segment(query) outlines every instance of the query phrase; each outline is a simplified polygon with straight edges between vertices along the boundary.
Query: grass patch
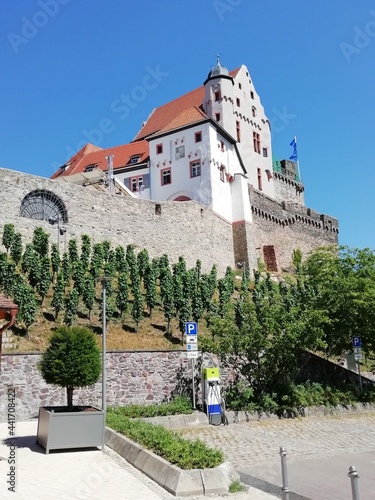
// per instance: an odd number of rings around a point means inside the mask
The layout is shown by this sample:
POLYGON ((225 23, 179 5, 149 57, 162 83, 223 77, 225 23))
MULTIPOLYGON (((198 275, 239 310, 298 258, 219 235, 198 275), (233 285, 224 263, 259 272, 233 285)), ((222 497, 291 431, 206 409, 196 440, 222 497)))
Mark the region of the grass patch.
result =
POLYGON ((229 493, 233 493, 245 491, 246 489, 244 485, 239 481, 238 480, 233 482, 232 482, 229 487, 229 493))
POLYGON ((131 419, 121 413, 122 408, 113 408, 109 407, 107 413, 107 418, 106 422, 109 427, 139 444, 171 463, 183 469, 197 469, 212 468, 218 466, 224 461, 224 457, 221 451, 209 448, 205 444, 198 440, 191 441, 183 438, 179 435, 161 426, 155 426, 147 422, 131 419))

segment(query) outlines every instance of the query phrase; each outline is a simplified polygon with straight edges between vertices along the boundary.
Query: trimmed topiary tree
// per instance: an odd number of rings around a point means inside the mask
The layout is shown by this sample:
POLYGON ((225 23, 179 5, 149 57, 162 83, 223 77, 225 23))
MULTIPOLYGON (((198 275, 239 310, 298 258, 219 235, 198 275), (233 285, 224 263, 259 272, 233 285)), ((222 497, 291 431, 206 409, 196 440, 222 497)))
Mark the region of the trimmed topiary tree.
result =
POLYGON ((73 410, 73 392, 75 388, 90 386, 97 382, 100 376, 101 370, 101 355, 96 343, 94 333, 89 329, 82 327, 71 327, 61 326, 56 329, 52 335, 47 349, 42 356, 39 368, 43 378, 48 384, 53 384, 66 388, 67 394, 67 401, 68 411, 73 410))

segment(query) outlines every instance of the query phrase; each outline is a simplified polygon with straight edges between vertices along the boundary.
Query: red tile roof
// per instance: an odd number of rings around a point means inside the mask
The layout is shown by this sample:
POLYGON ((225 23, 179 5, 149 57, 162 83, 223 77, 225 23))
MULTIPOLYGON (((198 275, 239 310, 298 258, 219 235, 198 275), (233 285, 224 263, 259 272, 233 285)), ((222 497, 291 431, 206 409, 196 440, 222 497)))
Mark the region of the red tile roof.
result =
MULTIPOLYGON (((145 138, 160 131, 178 115, 189 108, 202 106, 204 95, 204 85, 170 102, 155 109, 154 110, 144 125, 133 140, 134 142, 145 138)), ((229 73, 233 78, 236 76, 240 68, 238 68, 229 73)))
MULTIPOLYGON (((56 178, 84 172, 86 167, 92 165, 99 168, 103 171, 107 171, 107 162, 106 157, 113 154, 113 166, 114 170, 125 166, 129 163, 131 157, 138 155, 140 155, 138 163, 142 163, 148 160, 149 154, 148 142, 144 140, 107 149, 102 149, 91 144, 86 145, 67 162, 68 167, 65 171, 61 168, 53 174, 51 178, 56 178)), ((133 166, 137 164, 132 164, 133 166)))
POLYGON ((200 122, 207 119, 207 115, 197 107, 193 106, 194 107, 187 108, 174 118, 164 127, 160 131, 160 133, 169 131, 188 125, 200 122))

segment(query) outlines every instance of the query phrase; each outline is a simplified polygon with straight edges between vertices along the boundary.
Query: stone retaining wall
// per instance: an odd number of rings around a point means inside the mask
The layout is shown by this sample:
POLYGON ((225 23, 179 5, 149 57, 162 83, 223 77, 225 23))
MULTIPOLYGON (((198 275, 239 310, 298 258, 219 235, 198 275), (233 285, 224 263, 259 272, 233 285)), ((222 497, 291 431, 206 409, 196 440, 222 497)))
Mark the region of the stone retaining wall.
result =
MULTIPOLYGON (((136 352, 115 351, 107 353, 107 405, 115 405, 135 403, 144 404, 159 403, 171 397, 174 393, 178 393, 186 387, 191 388, 191 364, 186 355, 186 351, 148 351, 136 352)), ((66 405, 66 399, 65 390, 59 387, 46 384, 42 378, 37 368, 41 353, 29 353, 27 354, 3 354, 1 365, 0 402, 0 421, 7 421, 7 389, 14 386, 16 390, 16 409, 18 421, 36 417, 40 406, 66 405)), ((91 404, 101 408, 101 379, 93 387, 74 390, 74 404, 91 404)), ((196 382, 197 396, 199 397, 199 364, 196 363, 196 382)))

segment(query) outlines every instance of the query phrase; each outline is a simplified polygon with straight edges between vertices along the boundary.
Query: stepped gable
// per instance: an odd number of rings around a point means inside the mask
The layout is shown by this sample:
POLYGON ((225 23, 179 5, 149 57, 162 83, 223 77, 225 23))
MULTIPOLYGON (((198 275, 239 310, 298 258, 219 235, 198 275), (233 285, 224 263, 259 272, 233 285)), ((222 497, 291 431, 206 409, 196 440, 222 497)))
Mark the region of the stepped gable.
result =
MULTIPOLYGON (((176 116, 181 114, 184 111, 192 107, 201 108, 204 98, 205 90, 203 84, 202 86, 157 108, 155 108, 144 125, 133 140, 133 142, 143 139, 164 129, 176 116)), ((234 78, 237 74, 240 68, 238 68, 229 73, 230 76, 234 78)))
POLYGON ((124 167, 129 164, 131 158, 140 154, 139 160, 135 163, 140 164, 148 160, 149 152, 148 142, 144 140, 107 149, 100 148, 91 144, 87 144, 62 167, 58 171, 53 174, 52 179, 56 178, 84 172, 87 167, 92 166, 107 172, 107 162, 106 157, 113 154, 113 166, 114 170, 124 167))

